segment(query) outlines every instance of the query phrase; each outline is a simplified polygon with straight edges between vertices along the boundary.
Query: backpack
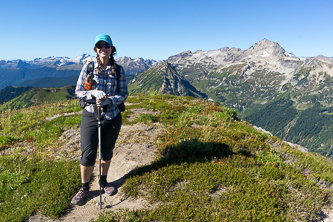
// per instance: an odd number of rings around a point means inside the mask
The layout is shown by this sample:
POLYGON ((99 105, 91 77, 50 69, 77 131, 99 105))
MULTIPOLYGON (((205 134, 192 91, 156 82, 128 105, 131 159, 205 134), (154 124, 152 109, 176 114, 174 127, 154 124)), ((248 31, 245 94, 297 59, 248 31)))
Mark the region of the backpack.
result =
MULTIPOLYGON (((92 84, 93 79, 94 63, 92 60, 91 62, 89 62, 87 69, 87 77, 85 81, 85 84, 92 84)), ((115 63, 116 67, 117 81, 117 90, 119 93, 119 85, 120 71, 120 67, 119 65, 115 63)), ((84 108, 90 104, 86 102, 83 99, 79 98, 79 103, 81 108, 84 108)), ((120 112, 124 112, 125 110, 125 105, 123 101, 122 103, 118 105, 120 112)), ((87 89, 85 86, 85 90, 87 90, 88 86, 87 89)))

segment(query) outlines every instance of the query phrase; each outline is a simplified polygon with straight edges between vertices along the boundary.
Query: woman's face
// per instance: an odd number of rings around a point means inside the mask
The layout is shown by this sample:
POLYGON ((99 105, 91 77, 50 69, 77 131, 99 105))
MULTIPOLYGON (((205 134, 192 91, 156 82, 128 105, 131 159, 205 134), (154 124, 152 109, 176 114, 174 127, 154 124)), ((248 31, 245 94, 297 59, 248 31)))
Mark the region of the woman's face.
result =
POLYGON ((110 57, 111 53, 111 45, 110 45, 107 43, 103 41, 99 41, 96 45, 96 51, 99 57, 101 58, 110 57))

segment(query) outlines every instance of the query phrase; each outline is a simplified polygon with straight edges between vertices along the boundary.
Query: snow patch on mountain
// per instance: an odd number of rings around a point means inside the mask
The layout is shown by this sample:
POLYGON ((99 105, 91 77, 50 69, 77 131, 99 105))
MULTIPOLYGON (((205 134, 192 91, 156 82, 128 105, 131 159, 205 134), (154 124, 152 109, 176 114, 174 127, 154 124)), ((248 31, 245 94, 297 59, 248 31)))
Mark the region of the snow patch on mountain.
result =
MULTIPOLYGON (((193 53, 190 51, 186 51, 168 58, 167 60, 178 72, 187 78, 191 76, 195 79, 204 77, 193 77, 196 76, 206 76, 208 79, 209 73, 222 72, 226 69, 230 70, 231 69, 240 70, 236 67, 244 67, 241 76, 245 80, 251 80, 256 79, 258 86, 263 85, 274 85, 278 90, 282 90, 283 86, 288 83, 295 85, 299 80, 294 78, 295 74, 301 69, 301 67, 314 69, 310 73, 309 79, 315 79, 314 82, 318 83, 323 80, 324 76, 318 75, 321 73, 325 73, 330 76, 333 76, 333 58, 329 58, 321 55, 312 58, 298 57, 291 53, 287 52, 277 43, 264 39, 245 50, 225 47, 218 50, 205 51, 199 50, 193 53), (266 82, 262 77, 263 73, 270 80, 266 82)), ((215 85, 211 87, 215 87, 220 84, 215 85)), ((232 75, 236 74, 235 71, 232 75)))
MULTIPOLYGON (((88 54, 83 54, 72 59, 67 57, 58 57, 52 56, 45 58, 36 58, 30 61, 22 60, 10 60, 6 61, 4 60, 0 60, 0 69, 13 69, 18 68, 37 69, 45 67, 63 67, 72 65, 76 64, 77 65, 83 65, 87 61, 92 61, 96 58, 88 54)), ((124 67, 127 72, 126 73, 130 75, 135 75, 159 63, 158 61, 152 60, 145 60, 142 58, 137 58, 133 59, 128 57, 123 57, 116 59, 116 62, 124 67), (130 68, 127 71, 126 68, 130 68)))

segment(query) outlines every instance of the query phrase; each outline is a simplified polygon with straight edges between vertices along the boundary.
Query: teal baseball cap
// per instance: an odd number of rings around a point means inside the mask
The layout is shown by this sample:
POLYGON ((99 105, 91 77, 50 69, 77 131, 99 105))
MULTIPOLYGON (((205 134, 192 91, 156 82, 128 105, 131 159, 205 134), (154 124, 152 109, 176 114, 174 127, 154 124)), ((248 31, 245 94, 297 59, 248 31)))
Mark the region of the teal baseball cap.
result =
POLYGON ((105 34, 99 34, 101 35, 97 35, 95 38, 95 46, 99 41, 103 41, 111 45, 112 45, 112 41, 110 36, 105 34))

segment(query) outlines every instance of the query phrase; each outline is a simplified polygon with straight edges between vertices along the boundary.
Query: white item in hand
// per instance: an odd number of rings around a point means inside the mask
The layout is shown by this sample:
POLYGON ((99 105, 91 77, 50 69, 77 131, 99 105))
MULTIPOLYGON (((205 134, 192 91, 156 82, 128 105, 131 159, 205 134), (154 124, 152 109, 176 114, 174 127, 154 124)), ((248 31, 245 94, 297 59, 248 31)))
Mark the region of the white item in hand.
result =
POLYGON ((105 97, 105 95, 106 95, 104 91, 98 90, 92 90, 92 92, 91 92, 94 97, 99 100, 105 97))

